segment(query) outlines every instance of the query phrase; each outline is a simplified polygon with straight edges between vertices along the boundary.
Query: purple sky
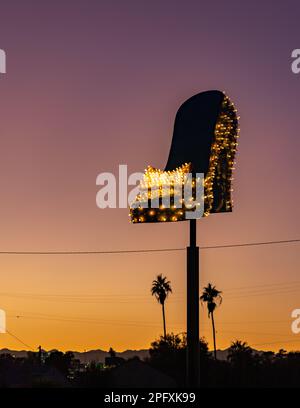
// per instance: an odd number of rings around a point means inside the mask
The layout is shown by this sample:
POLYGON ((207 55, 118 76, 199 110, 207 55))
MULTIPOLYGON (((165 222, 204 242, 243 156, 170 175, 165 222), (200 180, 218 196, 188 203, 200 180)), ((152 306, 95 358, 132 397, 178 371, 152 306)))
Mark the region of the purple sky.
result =
MULTIPOLYGON (((292 49, 300 48, 299 1, 208 2, 192 1, 101 1, 89 0, 31 1, 11 0, 0 3, 0 47, 7 52, 7 74, 0 77, 0 122, 1 250, 107 250, 148 248, 185 247, 187 240, 187 223, 172 225, 129 225, 128 210, 99 210, 95 204, 97 174, 104 171, 116 172, 119 164, 128 164, 130 171, 142 171, 147 164, 164 168, 170 146, 175 113, 181 102, 195 93, 210 89, 224 90, 236 104, 240 115, 241 135, 234 178, 234 213, 212 216, 198 222, 199 245, 208 245, 299 238, 299 113, 300 75, 293 74, 290 67, 292 49)), ((160 310, 148 293, 151 280, 160 272, 167 274, 174 287, 173 304, 170 298, 169 318, 170 330, 183 331, 185 322, 184 300, 185 274, 184 253, 161 255, 130 255, 81 258, 56 258, 0 256, 0 269, 3 275, 0 292, 12 294, 66 294, 110 296, 111 303, 108 309, 93 303, 67 305, 61 313, 62 304, 21 297, 2 297, 0 306, 12 315, 40 310, 45 314, 94 316, 112 321, 132 321, 137 324, 119 334, 117 323, 104 329, 99 325, 95 337, 74 327, 53 326, 40 337, 42 321, 33 318, 25 321, 8 320, 13 330, 33 344, 79 348, 115 345, 120 348, 147 346, 160 332, 160 310), (121 293, 128 297, 123 308, 113 300, 121 293), (133 295, 146 299, 137 310, 136 303, 130 303, 133 295), (154 323, 151 329, 141 328, 138 323, 146 320, 154 323), (57 334, 55 340, 50 335, 54 328, 57 334)), ((201 285, 212 281, 224 291, 224 303, 219 312, 221 346, 227 346, 234 335, 226 330, 226 322, 250 320, 263 310, 262 320, 286 320, 286 326, 270 325, 269 337, 260 333, 261 325, 256 324, 251 334, 245 332, 245 340, 269 344, 282 338, 295 340, 289 328, 291 310, 300 307, 297 294, 259 296, 231 304, 225 290, 238 292, 240 287, 277 284, 296 282, 300 265, 298 244, 280 246, 211 251, 203 251, 201 257, 201 285)), ((7 338, 4 343, 16 348, 18 344, 7 338)), ((210 332, 202 332, 210 341, 210 332)), ((208 322, 203 311, 203 325, 208 322)), ((297 347, 291 343, 284 347, 297 347)))

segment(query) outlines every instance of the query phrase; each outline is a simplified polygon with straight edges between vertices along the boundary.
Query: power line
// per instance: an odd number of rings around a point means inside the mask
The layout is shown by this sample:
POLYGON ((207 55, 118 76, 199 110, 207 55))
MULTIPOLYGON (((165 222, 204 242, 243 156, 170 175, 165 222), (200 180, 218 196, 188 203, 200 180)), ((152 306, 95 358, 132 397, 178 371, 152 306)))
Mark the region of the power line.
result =
POLYGON ((300 281, 298 280, 294 281, 279 282, 270 284, 249 285, 249 286, 234 287, 226 289, 223 289, 223 292, 226 292, 226 294, 233 291, 233 292, 238 291, 238 292, 247 290, 253 291, 262 290, 264 290, 259 288, 264 288, 277 286, 282 287, 288 285, 296 285, 300 284, 300 281))
MULTIPOLYGON (((126 322, 123 320, 101 319, 82 316, 78 317, 79 316, 53 315, 44 313, 30 312, 30 311, 23 313, 19 314, 15 311, 10 311, 11 314, 7 316, 10 318, 22 319, 23 318, 41 319, 48 318, 58 320, 64 320, 77 322, 98 323, 98 322, 103 323, 109 322, 117 324, 122 323, 128 323, 137 325, 158 326, 162 325, 155 322, 147 321, 146 325, 144 321, 138 321, 126 320, 126 322)), ((282 323, 287 324, 291 324, 286 320, 258 320, 248 321, 250 320, 242 321, 224 321, 220 320, 219 323, 220 325, 245 324, 268 324, 266 323, 275 324, 282 323)), ((200 325, 211 326, 210 322, 203 321, 201 318, 200 325)), ((186 323, 182 322, 171 322, 170 325, 183 325, 186 323)))
MULTIPOLYGON (((128 321, 126 322, 122 321, 108 320, 102 319, 80 318, 59 316, 43 314, 34 316, 32 315, 22 315, 10 316, 11 318, 15 318, 36 319, 46 321, 56 321, 66 323, 80 323, 91 324, 95 325, 100 324, 122 326, 133 326, 153 328, 160 327, 160 324, 152 323, 147 324, 135 321, 128 321)), ((244 334, 261 335, 269 335, 286 336, 286 333, 262 332, 252 331, 219 329, 216 333, 238 333, 242 335, 244 334)), ((170 323, 171 326, 182 326, 185 324, 183 323, 170 323)), ((200 331, 210 332, 210 329, 206 328, 202 328, 200 331)), ((26 345, 23 341, 22 343, 26 345)))
POLYGON ((252 344, 252 347, 267 345, 279 344, 286 343, 299 343, 300 341, 300 339, 296 339, 294 340, 280 340, 271 342, 267 342, 261 343, 252 344))
MULTIPOLYGON (((142 300, 146 298, 144 297, 150 298, 150 292, 138 295, 134 294, 114 294, 116 293, 110 294, 94 294, 90 295, 86 294, 66 294, 32 293, 24 293, 0 292, 0 296, 14 297, 43 298, 56 298, 70 300, 106 300, 104 301, 110 300, 114 301, 119 299, 124 300, 132 299, 135 300, 142 300)), ((171 299, 181 297, 183 296, 182 292, 178 292, 173 294, 171 299)))
MULTIPOLYGON (((24 293, 0 292, 0 296, 5 297, 21 298, 26 299, 61 302, 90 303, 121 303, 152 302, 152 299, 148 299, 145 294, 115 294, 72 294, 24 293)), ((226 300, 248 297, 249 296, 260 296, 293 292, 299 290, 300 281, 291 281, 289 282, 283 282, 271 284, 265 284, 246 287, 234 287, 227 290, 223 290, 226 300)), ((170 297, 169 302, 177 301, 184 298, 183 292, 179 291, 170 297)))
MULTIPOLYGON (((130 326, 150 328, 154 328, 161 327, 161 324, 155 323, 147 323, 149 324, 139 322, 129 321, 120 321, 100 319, 80 318, 52 316, 50 315, 38 315, 34 316, 30 315, 17 315, 15 316, 10 316, 10 318, 25 319, 29 319, 47 321, 55 321, 65 323, 85 324, 100 325, 125 326, 130 326)), ((183 323, 174 323, 171 325, 177 326, 181 326, 183 323)))
MULTIPOLYGON (((157 249, 150 249, 128 250, 121 250, 99 251, 40 251, 0 251, 0 255, 87 255, 110 254, 119 254, 142 253, 164 252, 185 251, 187 248, 159 248, 157 249)), ((291 239, 287 240, 282 240, 272 241, 240 243, 236 244, 231 244, 208 246, 203 246, 199 248, 203 250, 216 249, 230 248, 239 247, 246 247, 266 245, 283 244, 295 243, 299 243, 300 239, 291 239)))
MULTIPOLYGON (((5 297, 17 298, 28 299, 38 301, 50 302, 65 303, 91 304, 121 304, 144 303, 153 303, 153 299, 144 298, 118 299, 103 299, 99 298, 93 299, 67 298, 43 296, 37 296, 33 295, 31 296, 15 294, 0 293, 0 296, 5 297)), ((168 303, 175 303, 176 299, 171 299, 168 303)), ((177 300, 182 300, 178 297, 177 300)))
MULTIPOLYGON (((37 297, 48 298, 46 297, 54 298, 59 297, 57 298, 76 299, 82 300, 87 299, 97 299, 112 300, 122 298, 121 300, 125 300, 126 298, 135 299, 144 299, 146 294, 126 293, 115 293, 109 294, 105 293, 91 294, 67 293, 69 294, 63 293, 24 293, 0 292, 0 296, 10 296, 27 297, 32 298, 37 297)), ((300 285, 300 279, 295 281, 280 282, 269 284, 262 284, 249 286, 233 287, 227 289, 223 289, 223 293, 227 295, 231 296, 237 292, 237 294, 251 293, 255 292, 255 293, 263 291, 265 294, 265 291, 282 289, 281 290, 291 289, 284 286, 290 286, 294 287, 300 285)), ((184 291, 176 291, 176 293, 172 293, 171 299, 184 296, 184 291)))
POLYGON ((223 248, 242 247, 256 246, 265 245, 281 244, 292 243, 299 243, 300 241, 300 239, 292 239, 288 240, 282 240, 272 241, 256 242, 250 243, 230 244, 226 245, 208 246, 200 247, 200 249, 218 249, 223 248))
POLYGON ((299 288, 283 288, 282 290, 278 289, 274 290, 270 290, 259 292, 246 293, 246 292, 240 295, 229 296, 227 299, 228 300, 243 299, 241 298, 249 297, 266 296, 271 295, 286 294, 295 292, 299 292, 299 288))
POLYGON ((79 251, 81 250, 75 251, 0 251, 0 255, 87 255, 110 254, 116 254, 137 253, 166 252, 177 251, 181 251, 187 248, 163 248, 161 249, 152 249, 130 250, 121 250, 99 251, 79 251))
MULTIPOLYGON (((220 330, 220 329, 215 332, 220 335, 220 334, 225 333, 233 334, 237 333, 241 335, 254 335, 273 336, 286 336, 286 333, 282 333, 266 332, 258 332, 238 330, 220 330)), ((203 328, 205 329, 200 329, 200 332, 204 332, 203 331, 207 332, 211 332, 211 330, 207 328, 203 328)))
POLYGON ((18 337, 6 329, 6 333, 8 334, 16 340, 22 344, 26 347, 34 351, 34 348, 33 348, 29 345, 24 342, 18 337))

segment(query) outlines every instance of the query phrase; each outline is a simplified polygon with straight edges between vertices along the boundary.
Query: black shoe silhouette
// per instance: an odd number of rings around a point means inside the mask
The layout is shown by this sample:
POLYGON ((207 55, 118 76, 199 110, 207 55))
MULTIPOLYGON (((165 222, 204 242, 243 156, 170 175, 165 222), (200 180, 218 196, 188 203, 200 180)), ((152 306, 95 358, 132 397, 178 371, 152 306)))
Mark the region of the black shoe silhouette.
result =
POLYGON ((146 170, 144 178, 141 184, 142 188, 141 192, 131 206, 130 215, 133 223, 142 222, 175 221, 186 220, 186 211, 192 211, 186 205, 185 197, 179 201, 182 205, 178 205, 177 195, 179 190, 174 188, 174 177, 182 187, 182 191, 188 173, 192 173, 193 185, 198 182, 197 173, 204 174, 204 206, 203 217, 211 213, 226 212, 232 211, 231 187, 232 172, 238 137, 238 118, 233 104, 224 93, 215 90, 200 93, 193 96, 181 105, 176 115, 172 142, 168 160, 164 171, 150 167, 146 170), (169 205, 163 205, 163 198, 166 194, 170 195, 169 205))

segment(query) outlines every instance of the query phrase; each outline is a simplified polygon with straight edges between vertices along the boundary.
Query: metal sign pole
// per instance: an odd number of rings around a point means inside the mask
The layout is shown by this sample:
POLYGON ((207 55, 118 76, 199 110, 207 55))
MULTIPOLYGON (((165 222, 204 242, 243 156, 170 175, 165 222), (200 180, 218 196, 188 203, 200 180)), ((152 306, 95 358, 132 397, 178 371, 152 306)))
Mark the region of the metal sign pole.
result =
POLYGON ((199 248, 196 244, 196 219, 190 220, 190 245, 187 249, 187 385, 190 387, 199 387, 200 375, 199 335, 199 248))

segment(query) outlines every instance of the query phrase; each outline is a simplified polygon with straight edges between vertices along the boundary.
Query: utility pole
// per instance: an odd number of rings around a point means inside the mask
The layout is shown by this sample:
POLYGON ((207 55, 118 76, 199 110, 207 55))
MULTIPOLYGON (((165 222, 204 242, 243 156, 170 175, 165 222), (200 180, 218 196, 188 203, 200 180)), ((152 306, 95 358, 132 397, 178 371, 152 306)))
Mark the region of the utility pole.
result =
POLYGON ((42 364, 42 349, 41 344, 38 348, 38 361, 41 366, 42 364))
POLYGON ((199 342, 199 248, 196 242, 196 219, 192 219, 190 222, 190 244, 187 248, 187 374, 187 386, 192 387, 200 387, 200 365, 199 342))

